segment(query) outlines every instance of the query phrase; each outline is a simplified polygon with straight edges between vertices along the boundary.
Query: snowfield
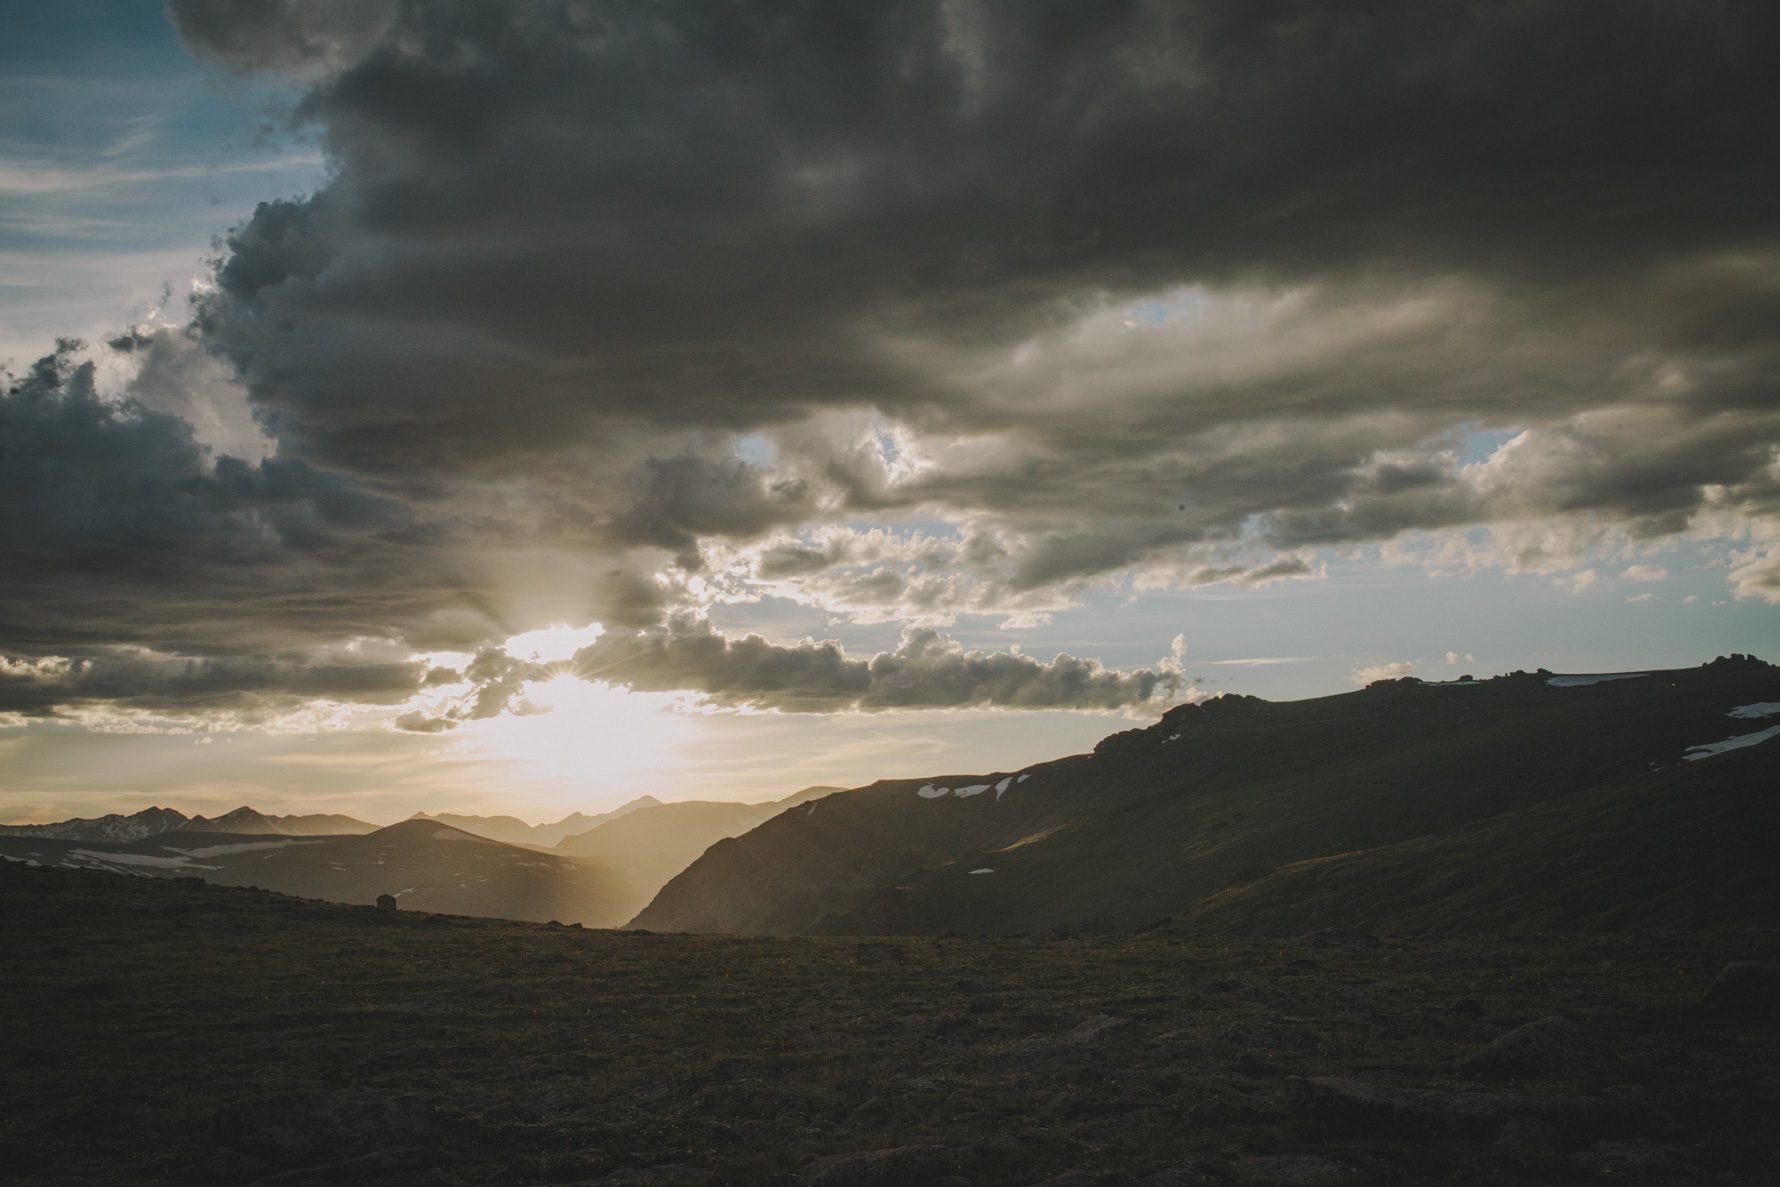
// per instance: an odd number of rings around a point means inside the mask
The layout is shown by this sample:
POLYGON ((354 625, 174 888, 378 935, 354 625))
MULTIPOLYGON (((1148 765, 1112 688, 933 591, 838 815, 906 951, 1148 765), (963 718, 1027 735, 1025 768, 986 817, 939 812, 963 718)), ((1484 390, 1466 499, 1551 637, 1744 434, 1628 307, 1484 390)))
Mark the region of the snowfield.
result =
POLYGON ((1628 672, 1622 673, 1558 675, 1547 678, 1547 684, 1552 687, 1576 687, 1596 684, 1605 682, 1649 676, 1649 672, 1628 672))
POLYGON ((1733 750, 1740 749, 1756 745, 1780 734, 1780 726, 1775 726, 1758 732, 1736 736, 1718 742, 1691 746, 1683 756, 1683 760, 1694 761, 1715 756, 1733 750))
POLYGON ((1772 716, 1780 714, 1780 702, 1762 702, 1737 707, 1728 711, 1727 716, 1743 719, 1752 719, 1772 716))
POLYGON ((1030 775, 1021 774, 1017 777, 1009 775, 994 783, 980 783, 963 786, 954 789, 948 786, 927 783, 916 789, 916 794, 922 799, 935 799, 950 795, 963 799, 976 796, 993 789, 997 802, 1015 782, 1024 782, 1030 775))
POLYGON ((222 844, 189 849, 165 846, 171 852, 183 855, 190 858, 203 858, 259 850, 277 849, 292 845, 322 844, 320 840, 290 840, 264 841, 222 844))
MULTIPOLYGON (((124 853, 104 853, 81 849, 76 849, 69 852, 69 857, 110 864, 150 866, 164 868, 182 868, 193 866, 190 858, 184 855, 169 857, 144 854, 124 853)), ((195 868, 216 868, 200 866, 195 868)))

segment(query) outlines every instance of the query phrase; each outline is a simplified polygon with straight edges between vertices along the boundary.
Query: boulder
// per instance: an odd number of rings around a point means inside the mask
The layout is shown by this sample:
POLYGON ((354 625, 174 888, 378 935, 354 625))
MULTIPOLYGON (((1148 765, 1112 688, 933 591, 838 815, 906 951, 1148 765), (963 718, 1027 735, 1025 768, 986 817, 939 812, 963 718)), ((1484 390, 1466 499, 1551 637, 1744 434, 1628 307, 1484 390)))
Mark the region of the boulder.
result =
POLYGON ((1459 1073, 1478 1079, 1580 1079, 1610 1071, 1619 1064, 1616 1056, 1578 1024, 1560 1016, 1549 1016, 1506 1032, 1482 1050, 1460 1061, 1459 1073))
POLYGON ((245 1154, 276 1167, 303 1167, 391 1148, 421 1145, 433 1136, 426 1118, 411 1107, 384 1094, 360 1091, 334 1093, 302 1090, 269 1093, 238 1099, 220 1107, 214 1118, 214 1136, 219 1146, 245 1154))
POLYGON ((1596 1110, 1593 1102, 1582 1098, 1506 1092, 1454 1092, 1383 1084, 1343 1077, 1289 1077, 1284 1094, 1289 1108, 1323 1132, 1348 1137, 1394 1139, 1459 1133, 1490 1134, 1514 1118, 1535 1118, 1552 1122, 1571 1122, 1587 1118, 1596 1110))
POLYGON ((398 903, 395 896, 388 894, 381 894, 376 900, 376 910, 382 913, 395 913, 398 909, 398 903))
POLYGON ((1702 1007, 1713 1013, 1736 1016, 1770 1016, 1780 1012, 1780 962, 1739 961, 1726 964, 1706 991, 1701 1002, 1702 1007))
POLYGON ((1351 1171, 1338 1164, 1317 1156, 1304 1154, 1289 1154, 1274 1156, 1258 1156, 1239 1159, 1229 1167, 1235 1183, 1262 1187, 1330 1187, 1355 1181, 1351 1171))
POLYGON ((939 1145, 909 1145, 899 1147, 838 1155, 819 1160, 804 1169, 802 1180, 810 1187, 901 1187, 908 1184, 941 1184, 956 1178, 960 1160, 958 1151, 939 1145))
POLYGON ((1131 1019, 1109 1015, 1096 1015, 1078 1025, 1069 1034, 1066 1041, 1073 1045, 1085 1045, 1095 1043, 1108 1034, 1128 1024, 1131 1019))

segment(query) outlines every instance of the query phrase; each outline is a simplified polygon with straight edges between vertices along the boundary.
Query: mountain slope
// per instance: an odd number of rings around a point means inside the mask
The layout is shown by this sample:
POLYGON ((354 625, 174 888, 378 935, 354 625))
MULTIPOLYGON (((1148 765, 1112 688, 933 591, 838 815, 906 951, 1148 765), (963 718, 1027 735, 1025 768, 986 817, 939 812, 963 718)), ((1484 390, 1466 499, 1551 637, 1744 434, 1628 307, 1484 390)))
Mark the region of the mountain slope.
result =
MULTIPOLYGON (((1422 859, 1412 843, 1503 822, 1500 844, 1519 843, 1513 814, 1568 802, 1582 822, 1620 802, 1627 785, 1667 767, 1684 786, 1690 748, 1764 733, 1774 721, 1726 716, 1739 707, 1780 701, 1780 669, 1738 656, 1693 669, 1602 678, 1525 674, 1460 684, 1384 681, 1354 693, 1282 704, 1231 696, 1171 710, 1154 726, 1111 736, 1088 754, 1009 773, 881 782, 783 814, 739 838, 718 843, 660 893, 633 925, 656 930, 885 933, 1036 931, 1058 926, 1121 929, 1144 925, 1299 863, 1390 847, 1419 870, 1460 856, 1429 841, 1422 859)), ((1743 792, 1780 775, 1780 743, 1769 742, 1703 760, 1724 766, 1708 780, 1740 788, 1730 829, 1761 805, 1743 792)), ((1624 827, 1654 844, 1673 819, 1645 804, 1632 811, 1624 827)), ((1660 877, 1631 883, 1626 893, 1654 911, 1660 877)))
POLYGON ((382 894, 393 894, 404 909, 538 921, 554 919, 594 926, 618 926, 633 910, 640 892, 623 871, 604 863, 547 854, 486 839, 432 821, 406 821, 365 835, 301 837, 177 831, 121 845, 38 838, 0 837, 0 859, 27 864, 157 877, 196 876, 220 885, 255 886, 298 896, 352 904, 371 904, 382 894))
POLYGON ((511 844, 548 848, 556 846, 566 838, 582 833, 605 822, 618 819, 638 810, 658 805, 662 802, 649 795, 642 795, 607 813, 589 815, 576 811, 556 822, 533 825, 513 816, 485 816, 450 813, 416 813, 411 819, 438 822, 481 836, 511 844))
POLYGON ((753 803, 690 801, 654 804, 628 813, 561 842, 553 852, 604 861, 626 869, 634 885, 643 889, 630 913, 643 909, 659 888, 690 865, 715 841, 741 834, 794 806, 843 790, 835 787, 813 786, 776 801, 753 803))
POLYGON ((1780 918, 1780 785, 1774 753, 1750 749, 1725 754, 1709 762, 1675 764, 1601 788, 1495 817, 1460 831, 1290 864, 1203 900, 1162 926, 1165 933, 1241 932, 1292 933, 1335 927, 1397 932, 1619 930, 1704 931, 1780 918))

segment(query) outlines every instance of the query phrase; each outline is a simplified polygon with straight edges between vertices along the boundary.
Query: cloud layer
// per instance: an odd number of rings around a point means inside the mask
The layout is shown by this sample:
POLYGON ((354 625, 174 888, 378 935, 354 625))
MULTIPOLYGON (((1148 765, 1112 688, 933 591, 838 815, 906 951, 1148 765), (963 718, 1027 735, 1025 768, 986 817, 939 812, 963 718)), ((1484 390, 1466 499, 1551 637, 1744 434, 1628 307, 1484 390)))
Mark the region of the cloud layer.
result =
MULTIPOLYGON (((1671 3, 1373 5, 1363 14, 1292 3, 749 5, 521 4, 289 5, 173 0, 173 23, 200 59, 303 83, 297 120, 321 139, 332 173, 315 194, 266 202, 231 232, 190 325, 119 337, 133 376, 111 391, 70 353, 37 366, 0 398, 0 558, 18 577, 0 600, 0 651, 24 661, 139 646, 195 661, 299 653, 298 667, 353 638, 472 653, 550 620, 608 624, 587 660, 637 688, 691 688, 723 703, 806 709, 979 705, 1130 706, 1170 687, 1166 673, 967 651, 929 632, 974 614, 1028 628, 1108 587, 1140 591, 1316 580, 1368 548, 1582 579, 1600 559, 1683 537, 1718 547, 1731 596, 1780 603, 1780 17, 1765 7, 1671 3), (913 624, 899 647, 866 661, 825 645, 717 635, 701 613, 766 595, 851 621, 913 624)), ((528 674, 469 681, 511 712, 528 674)))

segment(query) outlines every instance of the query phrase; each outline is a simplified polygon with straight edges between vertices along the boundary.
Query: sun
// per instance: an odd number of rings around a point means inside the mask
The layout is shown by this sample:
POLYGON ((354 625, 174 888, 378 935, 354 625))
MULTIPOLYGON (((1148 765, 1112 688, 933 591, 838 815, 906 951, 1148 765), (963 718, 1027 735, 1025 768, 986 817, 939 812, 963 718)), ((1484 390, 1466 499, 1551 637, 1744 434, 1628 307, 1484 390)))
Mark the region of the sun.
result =
POLYGON ((481 756, 509 765, 527 782, 552 784, 554 791, 582 804, 616 795, 628 797, 660 785, 662 772, 679 765, 697 725, 672 707, 675 699, 667 694, 635 692, 563 672, 527 687, 518 712, 464 723, 463 742, 481 756))

